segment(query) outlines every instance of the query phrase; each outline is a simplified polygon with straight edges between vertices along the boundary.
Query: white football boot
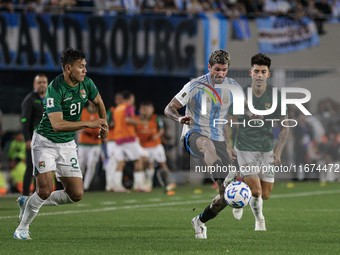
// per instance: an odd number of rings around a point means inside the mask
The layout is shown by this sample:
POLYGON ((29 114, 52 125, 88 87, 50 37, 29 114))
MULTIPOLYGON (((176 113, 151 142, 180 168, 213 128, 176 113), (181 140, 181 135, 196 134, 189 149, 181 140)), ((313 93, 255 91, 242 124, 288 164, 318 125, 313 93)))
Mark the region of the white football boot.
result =
POLYGON ((236 181, 238 177, 238 173, 236 172, 230 171, 225 179, 223 183, 224 187, 226 187, 232 182, 236 181))
POLYGON ((266 219, 262 219, 262 220, 255 221, 255 231, 266 231, 265 220, 266 219))
POLYGON ((205 225, 205 224, 200 221, 199 216, 197 216, 192 219, 191 223, 196 233, 196 238, 199 239, 207 239, 207 229, 205 225))
POLYGON ((20 222, 24 213, 25 208, 28 200, 29 198, 29 196, 20 196, 16 201, 18 202, 19 209, 19 211, 20 209, 18 218, 19 222, 20 222))
POLYGON ((16 229, 16 231, 14 233, 14 239, 27 240, 28 240, 32 239, 30 235, 30 233, 28 229, 16 229))
POLYGON ((243 212, 243 208, 233 208, 233 215, 236 220, 240 220, 242 218, 243 212))

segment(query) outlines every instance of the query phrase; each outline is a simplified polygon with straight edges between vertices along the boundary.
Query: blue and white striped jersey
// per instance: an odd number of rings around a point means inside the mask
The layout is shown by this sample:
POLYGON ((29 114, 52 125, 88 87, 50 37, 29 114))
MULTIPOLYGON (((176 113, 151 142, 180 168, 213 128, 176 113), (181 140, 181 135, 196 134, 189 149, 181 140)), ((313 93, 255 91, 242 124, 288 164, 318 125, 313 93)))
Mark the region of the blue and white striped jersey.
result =
POLYGON ((192 130, 213 140, 218 141, 224 141, 223 128, 226 124, 220 124, 216 123, 217 118, 225 121, 229 107, 233 102, 233 96, 230 90, 222 86, 227 84, 241 87, 234 79, 226 77, 222 83, 217 86, 223 88, 217 88, 212 84, 208 72, 208 74, 199 77, 188 82, 183 88, 175 97, 184 107, 186 104, 186 115, 190 115, 195 120, 189 125, 183 125, 181 139, 183 139, 187 132, 192 130), (214 126, 214 119, 216 124, 214 126))

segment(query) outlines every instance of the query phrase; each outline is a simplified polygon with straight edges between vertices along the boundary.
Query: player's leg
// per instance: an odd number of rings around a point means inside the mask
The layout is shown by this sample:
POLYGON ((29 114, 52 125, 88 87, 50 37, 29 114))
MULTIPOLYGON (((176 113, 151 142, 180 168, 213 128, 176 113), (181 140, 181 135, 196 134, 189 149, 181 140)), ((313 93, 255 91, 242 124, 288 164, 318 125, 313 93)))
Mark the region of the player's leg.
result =
POLYGON ((262 199, 265 200, 269 199, 271 192, 273 188, 273 184, 274 184, 273 182, 269 182, 262 180, 261 181, 262 195, 262 199))
POLYGON ((64 189, 52 192, 50 196, 43 205, 45 206, 59 206, 57 205, 72 203, 81 200, 84 192, 82 176, 81 170, 79 166, 79 162, 77 152, 76 145, 74 141, 64 144, 53 144, 57 147, 58 155, 56 165, 56 176, 63 184, 64 189))
POLYGON ((52 171, 56 169, 56 165, 55 160, 57 157, 57 151, 53 143, 38 134, 34 133, 32 141, 32 159, 34 170, 34 174, 36 178, 36 182, 37 188, 36 192, 27 200, 27 203, 23 204, 24 208, 21 210, 22 212, 20 224, 16 230, 14 234, 14 238, 19 239, 30 239, 28 228, 29 230, 29 225, 37 214, 40 208, 49 197, 53 189, 53 175, 52 171))
POLYGON ((126 150, 125 152, 129 161, 135 161, 134 170, 134 188, 138 193, 139 191, 150 192, 151 188, 145 186, 146 182, 144 168, 144 163, 147 159, 148 158, 148 154, 141 146, 138 141, 134 141, 136 142, 127 143, 126 146, 126 150))
POLYGON ((88 159, 87 164, 87 170, 84 177, 84 190, 88 190, 95 174, 97 164, 100 158, 101 146, 99 145, 97 146, 91 146, 89 149, 88 159))
MULTIPOLYGON (((160 168, 157 173, 158 174, 165 177, 164 178, 160 178, 163 180, 165 189, 168 191, 171 191, 174 187, 175 189, 176 185, 169 168, 166 163, 166 156, 164 148, 162 144, 158 144, 158 145, 152 148, 149 153, 152 159, 152 160, 157 162, 160 168)), ((172 191, 167 193, 171 195, 175 193, 172 191)))
POLYGON ((107 163, 105 171, 106 181, 106 190, 109 191, 113 191, 114 185, 114 174, 116 170, 118 162, 115 155, 116 153, 116 143, 113 141, 109 141, 107 144, 108 163, 107 163))
POLYGON ((262 191, 261 186, 261 182, 258 176, 259 175, 250 175, 244 178, 245 183, 248 185, 252 192, 252 197, 250 201, 250 205, 256 221, 264 221, 264 217, 262 212, 263 206, 262 191))
POLYGON ((89 146, 81 145, 79 145, 78 148, 78 153, 79 165, 83 175, 84 175, 87 167, 87 162, 89 151, 88 152, 89 146))
POLYGON ((32 159, 31 150, 26 150, 26 170, 24 175, 23 186, 23 196, 29 196, 30 194, 30 189, 32 184, 33 174, 32 175, 33 166, 32 159))
POLYGON ((116 145, 115 157, 117 160, 117 166, 115 171, 113 175, 113 190, 116 192, 128 192, 128 190, 122 185, 123 173, 124 168, 126 164, 125 160, 124 149, 124 144, 119 144, 121 145, 116 145))
POLYGON ((196 141, 196 145, 199 151, 204 154, 204 159, 206 164, 209 166, 215 165, 216 163, 220 162, 219 166, 220 165, 222 165, 222 163, 221 159, 216 153, 216 151, 214 143, 209 138, 201 136, 196 141))
MULTIPOLYGON (((240 175, 244 178, 244 182, 249 186, 252 192, 252 198, 250 202, 250 205, 256 220, 259 218, 263 219, 262 210, 262 199, 261 195, 262 195, 260 179, 259 179, 258 175, 260 172, 260 168, 256 165, 258 165, 258 157, 260 156, 255 153, 257 152, 245 151, 240 151, 235 147, 234 149, 237 154, 237 158, 240 169, 240 175)), ((233 212, 234 217, 236 220, 240 220, 243 214, 243 208, 238 209, 234 207, 233 212)))
POLYGON ((30 235, 28 231, 29 225, 33 220, 39 211, 40 208, 49 197, 52 192, 53 188, 53 174, 50 170, 50 172, 38 173, 36 175, 36 182, 37 188, 35 193, 28 199, 19 225, 16 230, 14 234, 14 239, 31 239, 30 235))

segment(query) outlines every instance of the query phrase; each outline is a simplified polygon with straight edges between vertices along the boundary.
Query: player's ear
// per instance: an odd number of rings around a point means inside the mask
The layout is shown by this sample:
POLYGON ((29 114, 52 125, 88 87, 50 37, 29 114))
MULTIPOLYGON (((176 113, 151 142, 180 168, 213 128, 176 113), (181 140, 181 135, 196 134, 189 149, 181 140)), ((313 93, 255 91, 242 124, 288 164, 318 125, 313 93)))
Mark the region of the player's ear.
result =
POLYGON ((270 77, 271 73, 272 72, 268 71, 268 79, 270 77))
POLYGON ((250 68, 249 72, 249 76, 252 76, 252 70, 250 68))
POLYGON ((65 69, 65 71, 69 73, 71 68, 71 65, 70 64, 66 64, 65 69))

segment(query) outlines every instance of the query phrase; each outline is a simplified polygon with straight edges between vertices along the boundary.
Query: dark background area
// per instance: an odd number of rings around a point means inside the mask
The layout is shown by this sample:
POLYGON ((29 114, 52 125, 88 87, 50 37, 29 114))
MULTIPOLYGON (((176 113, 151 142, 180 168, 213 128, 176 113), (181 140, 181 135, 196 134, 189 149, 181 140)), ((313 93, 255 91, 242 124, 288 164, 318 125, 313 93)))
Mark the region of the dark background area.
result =
MULTIPOLYGON (((182 78, 150 76, 114 76, 98 75, 88 72, 87 74, 94 82, 98 88, 106 106, 108 108, 113 105, 113 98, 116 93, 127 89, 132 91, 136 97, 136 103, 138 108, 140 101, 152 101, 155 106, 155 112, 158 114, 163 114, 164 108, 170 101, 191 78, 182 78)), ((0 108, 4 114, 10 114, 8 113, 21 114, 21 103, 26 95, 32 90, 34 76, 41 72, 33 71, 0 71, 0 108)), ((43 72, 48 78, 49 83, 62 72, 43 72)))

